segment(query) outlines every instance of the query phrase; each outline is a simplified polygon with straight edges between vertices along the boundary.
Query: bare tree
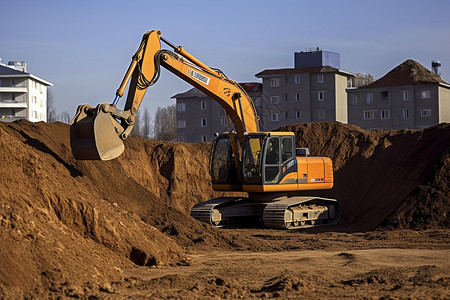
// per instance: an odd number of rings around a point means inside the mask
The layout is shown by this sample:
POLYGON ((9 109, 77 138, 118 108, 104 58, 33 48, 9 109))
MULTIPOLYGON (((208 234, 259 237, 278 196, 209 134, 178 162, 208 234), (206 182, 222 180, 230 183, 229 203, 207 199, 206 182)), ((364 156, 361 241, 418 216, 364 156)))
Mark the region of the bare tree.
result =
POLYGON ((49 123, 56 122, 58 118, 56 111, 55 105, 55 101, 54 97, 53 92, 51 89, 47 89, 47 122, 49 123))
POLYGON ((71 120, 71 117, 69 112, 67 111, 65 111, 57 115, 57 120, 65 123, 70 124, 71 120))
POLYGON ((130 134, 130 135, 135 136, 140 136, 142 135, 141 128, 141 122, 140 111, 138 111, 136 115, 135 120, 134 126, 130 134))
POLYGON ((152 131, 151 128, 151 118, 147 108, 145 108, 143 117, 142 132, 142 136, 148 139, 151 138, 152 131))
POLYGON ((155 115, 154 124, 154 135, 155 139, 162 140, 173 140, 176 136, 176 112, 175 105, 174 105, 163 108, 158 107, 155 115))

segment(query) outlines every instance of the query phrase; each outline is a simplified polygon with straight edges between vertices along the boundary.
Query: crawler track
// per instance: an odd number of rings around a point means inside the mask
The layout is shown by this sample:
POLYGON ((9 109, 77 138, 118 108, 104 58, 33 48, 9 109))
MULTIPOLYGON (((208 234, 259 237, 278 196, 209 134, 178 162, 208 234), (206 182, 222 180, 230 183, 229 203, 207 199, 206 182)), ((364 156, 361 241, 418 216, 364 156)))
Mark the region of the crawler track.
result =
POLYGON ((270 202, 267 201, 263 202, 252 199, 244 198, 222 197, 196 204, 191 211, 191 216, 200 221, 219 227, 226 225, 231 225, 255 223, 263 223, 265 227, 287 229, 296 229, 313 227, 337 224, 340 219, 340 210, 339 203, 333 199, 314 197, 287 197, 281 200, 270 202))

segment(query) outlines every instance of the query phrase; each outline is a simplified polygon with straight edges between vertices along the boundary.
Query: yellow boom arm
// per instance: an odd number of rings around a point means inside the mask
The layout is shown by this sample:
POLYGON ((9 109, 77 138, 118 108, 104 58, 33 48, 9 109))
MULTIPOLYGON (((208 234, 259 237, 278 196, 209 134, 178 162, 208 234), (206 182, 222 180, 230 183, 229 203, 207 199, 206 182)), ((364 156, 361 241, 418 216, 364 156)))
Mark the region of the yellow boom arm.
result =
POLYGON ((153 30, 144 34, 140 45, 133 57, 130 65, 116 93, 116 98, 112 105, 102 104, 94 108, 88 105, 79 106, 76 114, 71 123, 71 142, 74 155, 79 159, 99 159, 106 160, 114 158, 121 154, 124 148, 120 140, 127 138, 134 125, 135 117, 147 89, 159 79, 161 65, 185 81, 202 91, 216 101, 224 108, 226 115, 234 125, 241 148, 246 134, 259 131, 258 123, 259 119, 252 101, 244 89, 237 83, 229 79, 219 70, 214 70, 191 55, 180 46, 176 47, 162 37, 160 30, 153 30), (116 106, 118 99, 124 95, 125 88, 130 81, 130 85, 124 110, 120 110, 116 106), (161 50, 161 40, 170 46, 175 51, 161 50))

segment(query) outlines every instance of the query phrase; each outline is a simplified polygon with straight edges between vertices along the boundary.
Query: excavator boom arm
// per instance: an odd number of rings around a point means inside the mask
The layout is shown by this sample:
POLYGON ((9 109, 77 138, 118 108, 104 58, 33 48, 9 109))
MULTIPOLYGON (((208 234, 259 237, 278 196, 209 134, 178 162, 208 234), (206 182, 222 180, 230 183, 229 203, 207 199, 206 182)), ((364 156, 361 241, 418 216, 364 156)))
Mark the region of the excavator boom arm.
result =
POLYGON ((99 159, 104 160, 116 158, 123 150, 112 151, 115 147, 110 143, 106 149, 101 142, 99 136, 103 136, 102 140, 116 140, 117 148, 123 149, 123 145, 112 135, 117 135, 120 141, 126 139, 132 130, 137 112, 147 89, 159 79, 160 65, 208 95, 222 106, 235 127, 240 146, 243 145, 246 133, 259 131, 258 124, 259 119, 252 100, 243 88, 237 83, 229 79, 220 71, 212 69, 190 54, 180 46, 176 47, 162 37, 159 29, 145 33, 139 47, 133 57, 129 67, 116 93, 116 98, 112 105, 102 104, 94 108, 87 105, 80 106, 71 124, 71 142, 74 155, 79 159, 99 159), (123 110, 118 109, 116 105, 118 98, 122 97, 128 83, 130 84, 126 102, 123 110), (161 40, 168 44, 175 51, 161 50, 161 40), (109 114, 112 120, 108 118, 100 114, 109 114), (92 152, 97 152, 94 156, 92 152))

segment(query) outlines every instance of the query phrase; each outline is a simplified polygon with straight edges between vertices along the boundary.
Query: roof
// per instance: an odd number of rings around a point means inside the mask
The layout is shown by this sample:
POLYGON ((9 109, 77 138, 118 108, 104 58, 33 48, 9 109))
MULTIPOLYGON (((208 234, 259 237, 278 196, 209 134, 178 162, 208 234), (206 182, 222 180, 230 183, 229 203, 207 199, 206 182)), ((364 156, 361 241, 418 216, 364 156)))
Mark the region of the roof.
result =
POLYGON ((365 86, 361 86, 360 88, 378 88, 382 87, 405 86, 415 85, 432 84, 448 84, 443 80, 436 74, 426 68, 419 63, 411 59, 409 59, 404 62, 395 68, 379 79, 365 86))
POLYGON ((316 67, 294 68, 271 69, 267 69, 258 73, 254 76, 259 77, 274 75, 292 74, 311 73, 337 73, 344 74, 348 76, 355 76, 354 74, 340 70, 330 66, 320 66, 316 67))
MULTIPOLYGON (((180 99, 185 98, 197 98, 206 97, 206 94, 196 88, 191 88, 191 89, 185 92, 179 93, 171 97, 172 98, 180 99)), ((260 92, 262 91, 262 84, 257 82, 248 82, 246 83, 239 83, 244 89, 247 93, 251 93, 260 92)))
POLYGON ((239 83, 240 87, 241 85, 247 93, 262 92, 262 84, 257 82, 249 82, 245 83, 239 83))
POLYGON ((11 67, 10 67, 0 64, 0 75, 22 75, 26 76, 31 74, 24 72, 15 69, 11 67))
POLYGON ((47 81, 32 74, 18 70, 8 66, 1 64, 0 65, 0 77, 6 78, 10 77, 14 77, 19 78, 19 77, 30 78, 43 84, 49 86, 53 86, 53 84, 47 81))
POLYGON ((195 87, 185 92, 179 93, 171 97, 172 98, 177 98, 175 99, 184 98, 199 98, 207 96, 202 92, 196 88, 195 87))

